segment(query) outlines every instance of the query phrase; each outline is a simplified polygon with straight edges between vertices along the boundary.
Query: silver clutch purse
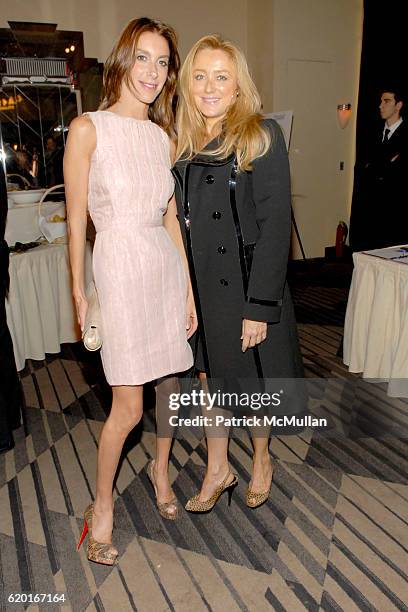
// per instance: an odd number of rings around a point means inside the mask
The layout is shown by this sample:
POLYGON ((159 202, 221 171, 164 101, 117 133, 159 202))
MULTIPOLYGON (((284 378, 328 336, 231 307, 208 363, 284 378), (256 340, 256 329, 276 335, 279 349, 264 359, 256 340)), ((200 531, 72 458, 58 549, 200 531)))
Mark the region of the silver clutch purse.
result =
POLYGON ((100 306, 96 289, 94 282, 92 280, 87 287, 86 294, 88 305, 82 337, 85 348, 90 351, 95 351, 101 348, 102 344, 102 331, 100 306))

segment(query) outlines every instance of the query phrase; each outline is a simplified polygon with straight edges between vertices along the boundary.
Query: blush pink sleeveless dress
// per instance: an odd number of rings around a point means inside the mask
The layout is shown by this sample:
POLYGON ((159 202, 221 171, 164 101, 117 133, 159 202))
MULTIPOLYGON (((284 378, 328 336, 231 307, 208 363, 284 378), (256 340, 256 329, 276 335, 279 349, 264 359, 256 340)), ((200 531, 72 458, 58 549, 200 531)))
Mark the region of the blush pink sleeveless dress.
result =
POLYGON ((139 385, 166 375, 187 370, 194 362, 186 334, 186 310, 187 278, 179 252, 163 225, 163 217, 174 188, 170 160, 169 139, 163 130, 152 122, 123 117, 108 111, 87 112, 96 129, 97 146, 91 161, 88 191, 88 207, 97 232, 93 255, 94 278, 101 307, 103 334, 102 360, 106 379, 110 385, 139 385))

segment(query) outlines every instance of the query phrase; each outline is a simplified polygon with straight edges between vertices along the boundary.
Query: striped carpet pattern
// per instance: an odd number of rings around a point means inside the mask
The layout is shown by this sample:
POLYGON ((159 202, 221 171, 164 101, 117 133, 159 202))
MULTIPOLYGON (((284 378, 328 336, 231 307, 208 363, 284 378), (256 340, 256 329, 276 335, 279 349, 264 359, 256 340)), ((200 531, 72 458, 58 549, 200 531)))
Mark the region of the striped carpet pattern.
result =
MULTIPOLYGON (((304 286, 293 289, 307 378, 330 378, 323 399, 312 399, 312 412, 323 403, 335 421, 349 415, 348 384, 355 382, 360 394, 359 435, 326 437, 318 431, 306 430, 298 435, 273 437, 270 447, 275 466, 273 486, 268 503, 253 511, 245 506, 245 493, 251 470, 251 444, 246 434, 230 442, 231 464, 240 481, 229 508, 224 497, 208 515, 194 515, 184 512, 176 522, 163 520, 155 509, 154 493, 146 475, 146 464, 154 452, 154 415, 151 391, 146 389, 146 406, 143 424, 128 442, 115 485, 115 542, 120 552, 120 562, 114 569, 88 563, 84 546, 78 554, 76 544, 82 525, 82 512, 94 495, 97 440, 111 400, 96 357, 85 354, 78 345, 65 345, 62 353, 43 362, 28 362, 22 378, 25 399, 24 424, 15 434, 16 449, 0 456, 0 610, 149 611, 299 611, 352 612, 408 610, 408 473, 407 440, 395 430, 386 436, 364 434, 367 424, 377 423, 379 428, 407 423, 407 402, 387 398, 381 385, 358 386, 358 377, 348 374, 339 356, 347 288, 304 286), (7 603, 10 593, 64 593, 65 605, 27 606, 7 603)), ((206 450, 203 441, 191 433, 174 443, 170 473, 176 495, 182 504, 198 489, 205 469, 206 450)))

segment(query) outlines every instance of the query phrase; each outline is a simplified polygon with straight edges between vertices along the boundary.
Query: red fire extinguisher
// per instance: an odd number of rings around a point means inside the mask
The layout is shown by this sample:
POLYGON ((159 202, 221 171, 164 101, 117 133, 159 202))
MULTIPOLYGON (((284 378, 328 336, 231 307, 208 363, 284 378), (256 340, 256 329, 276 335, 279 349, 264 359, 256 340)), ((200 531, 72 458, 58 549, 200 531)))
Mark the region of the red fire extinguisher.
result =
POLYGON ((335 250, 336 254, 336 258, 342 258, 344 254, 344 247, 348 232, 348 227, 344 221, 340 221, 337 227, 336 236, 335 250))

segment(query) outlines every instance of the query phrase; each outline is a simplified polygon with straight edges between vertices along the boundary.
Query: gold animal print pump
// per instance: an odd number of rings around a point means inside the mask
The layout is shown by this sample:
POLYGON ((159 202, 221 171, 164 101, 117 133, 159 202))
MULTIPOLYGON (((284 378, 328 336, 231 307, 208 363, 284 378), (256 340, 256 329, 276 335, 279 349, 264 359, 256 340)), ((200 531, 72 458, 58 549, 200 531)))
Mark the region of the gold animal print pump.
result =
POLYGON ((176 520, 179 514, 178 503, 176 497, 168 502, 159 502, 157 499, 157 488, 154 476, 153 467, 154 469, 155 460, 151 460, 147 467, 147 474, 155 492, 156 498, 156 502, 159 513, 163 518, 170 520, 176 520))
POLYGON ((214 493, 208 500, 201 501, 198 494, 189 499, 185 507, 187 511, 199 513, 203 513, 211 511, 224 491, 228 491, 228 505, 230 505, 233 492, 238 483, 238 479, 236 475, 229 471, 224 480, 219 484, 214 493), (227 484, 229 477, 233 475, 233 480, 227 484))
POLYGON ((112 544, 99 542, 94 539, 92 533, 92 522, 93 504, 90 504, 85 511, 84 516, 84 526, 76 549, 79 550, 87 534, 88 534, 87 555, 88 560, 101 564, 112 566, 116 564, 118 555, 117 553, 113 552, 113 548, 112 544))

